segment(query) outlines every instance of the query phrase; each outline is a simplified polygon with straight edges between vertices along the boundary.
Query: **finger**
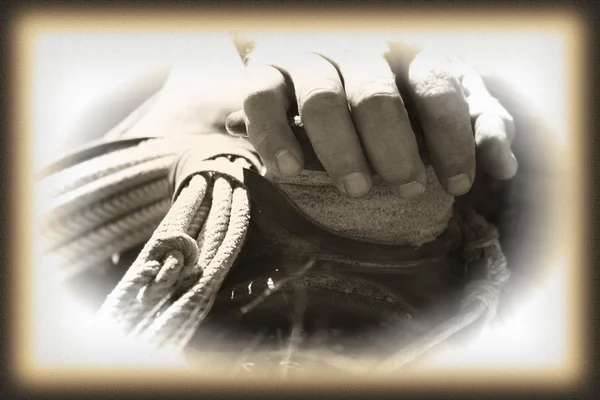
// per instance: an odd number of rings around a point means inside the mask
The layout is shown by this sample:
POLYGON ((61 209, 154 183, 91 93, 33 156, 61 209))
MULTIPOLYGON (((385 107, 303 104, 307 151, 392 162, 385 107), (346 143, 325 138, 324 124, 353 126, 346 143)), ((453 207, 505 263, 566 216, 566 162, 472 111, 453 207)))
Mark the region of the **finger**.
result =
POLYGON ((346 94, 353 118, 364 149, 374 171, 386 181, 399 196, 406 198, 414 197, 423 193, 427 184, 427 177, 425 167, 419 155, 418 146, 403 102, 395 82, 395 77, 382 55, 371 57, 369 63, 346 59, 338 64, 344 79, 346 94))
POLYGON ((294 83, 297 102, 300 116, 315 153, 323 166, 341 192, 352 197, 362 196, 369 192, 372 185, 371 174, 357 133, 351 117, 344 89, 338 73, 335 67, 325 59, 315 54, 307 54, 301 65, 295 65, 289 69, 290 75, 294 83))
POLYGON ((253 65, 248 67, 248 77, 249 89, 243 103, 243 113, 234 115, 233 118, 243 117, 249 140, 261 157, 270 173, 281 176, 291 176, 297 174, 302 170, 304 162, 301 148, 288 123, 287 112, 290 106, 290 102, 283 75, 276 69, 266 65, 253 65))
POLYGON ((227 118, 225 122, 225 126, 228 133, 234 136, 244 137, 248 137, 248 135, 245 124, 245 115, 243 110, 239 110, 230 114, 227 118))
POLYGON ((511 145, 516 133, 513 118, 499 102, 490 95, 480 75, 472 68, 460 62, 462 74, 461 83, 467 97, 472 121, 474 121, 475 139, 478 157, 485 171, 496 179, 510 179, 517 173, 518 163, 511 149, 511 145))
POLYGON ((447 193, 454 196, 459 196, 469 192, 475 177, 475 143, 467 101, 460 85, 452 70, 448 59, 429 52, 422 52, 414 59, 409 68, 408 79, 409 86, 414 98, 415 106, 421 122, 434 169, 439 180, 447 193))

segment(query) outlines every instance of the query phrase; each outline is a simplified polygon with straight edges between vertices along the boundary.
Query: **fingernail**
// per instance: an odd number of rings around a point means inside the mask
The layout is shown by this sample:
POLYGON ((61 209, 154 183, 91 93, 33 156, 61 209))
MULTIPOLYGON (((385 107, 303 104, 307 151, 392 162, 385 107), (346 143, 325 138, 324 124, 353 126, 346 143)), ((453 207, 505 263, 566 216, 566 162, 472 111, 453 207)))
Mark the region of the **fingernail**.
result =
POLYGON ((246 137, 248 136, 245 123, 244 124, 243 113, 239 111, 230 114, 226 119, 225 124, 226 129, 229 134, 235 136, 242 137, 246 137))
POLYGON ((275 161, 279 170, 282 174, 289 175, 296 173, 301 167, 299 160, 288 150, 281 150, 275 154, 275 161))
POLYGON ((245 125, 243 124, 239 124, 227 123, 230 121, 226 121, 226 129, 229 134, 234 136, 241 137, 248 137, 248 136, 245 125))
POLYGON ((370 179, 363 174, 358 172, 350 174, 343 178, 342 182, 347 195, 352 197, 356 197, 361 196, 369 192, 371 186, 370 179))
POLYGON ((425 186, 419 182, 413 181, 399 186, 392 187, 393 191, 401 197, 404 198, 410 198, 418 196, 422 194, 425 190, 425 186))
POLYGON ((462 195, 466 193, 470 190, 471 185, 471 181, 467 174, 461 173, 447 179, 446 182, 446 189, 448 193, 454 196, 458 196, 462 195))

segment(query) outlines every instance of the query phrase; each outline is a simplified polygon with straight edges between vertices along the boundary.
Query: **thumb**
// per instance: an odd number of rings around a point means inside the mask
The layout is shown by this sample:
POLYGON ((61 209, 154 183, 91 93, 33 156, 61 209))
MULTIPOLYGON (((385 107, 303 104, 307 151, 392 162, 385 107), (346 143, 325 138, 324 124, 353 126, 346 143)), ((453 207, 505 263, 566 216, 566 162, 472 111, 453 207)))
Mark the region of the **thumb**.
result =
POLYGON ((225 126, 228 133, 234 136, 244 137, 248 136, 245 123, 245 115, 242 109, 229 114, 225 122, 225 126))

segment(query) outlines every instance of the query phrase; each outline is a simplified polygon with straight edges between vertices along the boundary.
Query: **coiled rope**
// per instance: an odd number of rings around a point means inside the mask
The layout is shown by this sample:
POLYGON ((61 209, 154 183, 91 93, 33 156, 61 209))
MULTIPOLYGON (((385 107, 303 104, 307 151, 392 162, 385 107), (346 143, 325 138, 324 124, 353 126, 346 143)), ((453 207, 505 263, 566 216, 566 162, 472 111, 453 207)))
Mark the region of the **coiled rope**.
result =
POLYGON ((221 284, 242 246, 248 225, 250 210, 247 189, 229 174, 219 172, 220 166, 225 172, 230 164, 244 169, 256 167, 258 159, 236 140, 234 150, 230 152, 231 142, 227 140, 214 148, 198 151, 214 161, 200 175, 195 175, 172 204, 169 172, 180 154, 197 144, 197 139, 178 138, 174 139, 152 139, 135 146, 98 156, 57 172, 41 180, 39 185, 43 193, 49 197, 41 225, 41 231, 46 243, 45 250, 60 266, 61 274, 66 279, 104 262, 113 255, 145 243, 143 250, 98 312, 101 317, 110 317, 121 329, 158 345, 172 345, 183 346, 208 311, 221 284))
MULTIPOLYGON (((242 246, 248 226, 250 215, 249 197, 244 187, 217 173, 195 176, 183 190, 134 263, 101 308, 100 313, 118 322, 124 329, 141 335, 143 340, 160 345, 168 344, 179 347, 185 345, 210 308, 221 284, 242 246), (212 180, 212 201, 207 213, 201 206, 212 180), (197 224, 191 223, 205 218, 199 233, 193 233, 197 224), (172 300, 176 292, 185 290, 177 300, 172 300), (161 315, 151 320, 159 311, 161 315), (171 300, 171 305, 164 307, 171 300)), ((233 161, 242 165, 242 159, 233 161)))
MULTIPOLYGON (((195 172, 171 201, 173 189, 170 185, 169 173, 182 151, 209 143, 210 138, 190 139, 177 137, 149 139, 138 145, 97 156, 57 172, 41 180, 40 186, 50 198, 41 223, 42 233, 46 240, 46 254, 58 261, 65 279, 87 268, 93 268, 116 254, 145 243, 142 251, 101 307, 98 315, 109 319, 125 332, 158 347, 168 346, 183 349, 211 307, 224 279, 243 246, 250 220, 250 200, 248 190, 233 170, 245 168, 260 168, 260 162, 251 149, 238 139, 226 139, 217 150, 199 148, 197 158, 204 161, 197 164, 195 172)), ((498 231, 473 211, 464 214, 465 258, 468 270, 478 270, 478 277, 466 286, 463 306, 460 313, 421 337, 382 364, 378 371, 397 369, 416 359, 452 335, 482 317, 492 318, 502 287, 510 276, 498 239, 498 231)))

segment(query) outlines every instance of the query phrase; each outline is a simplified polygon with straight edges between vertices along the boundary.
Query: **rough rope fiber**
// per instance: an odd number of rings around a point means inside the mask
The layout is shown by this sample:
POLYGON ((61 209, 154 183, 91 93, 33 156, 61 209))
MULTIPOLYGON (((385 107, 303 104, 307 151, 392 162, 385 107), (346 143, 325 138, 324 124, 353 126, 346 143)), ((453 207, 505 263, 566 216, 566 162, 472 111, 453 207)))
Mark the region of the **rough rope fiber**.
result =
MULTIPOLYGON (((250 220, 250 201, 246 187, 229 172, 231 167, 250 168, 257 165, 254 158, 237 155, 214 157, 204 171, 201 167, 171 205, 167 173, 178 155, 193 143, 180 139, 158 138, 147 140, 138 145, 93 158, 43 179, 40 184, 43 193, 51 196, 41 224, 48 256, 60 265, 63 273, 68 277, 95 266, 116 254, 145 243, 143 250, 100 309, 99 315, 113 321, 125 332, 158 347, 168 346, 183 349, 209 310, 224 279, 243 246, 250 220)), ((379 366, 376 371, 383 372, 397 369, 425 354, 433 347, 482 317, 493 318, 501 289, 510 276, 495 228, 473 212, 464 215, 463 231, 466 241, 464 252, 467 268, 483 271, 465 287, 464 301, 460 313, 421 337, 379 366)))

